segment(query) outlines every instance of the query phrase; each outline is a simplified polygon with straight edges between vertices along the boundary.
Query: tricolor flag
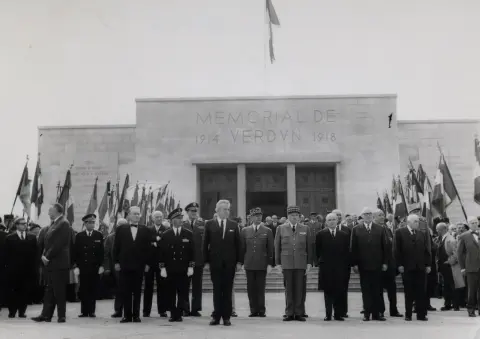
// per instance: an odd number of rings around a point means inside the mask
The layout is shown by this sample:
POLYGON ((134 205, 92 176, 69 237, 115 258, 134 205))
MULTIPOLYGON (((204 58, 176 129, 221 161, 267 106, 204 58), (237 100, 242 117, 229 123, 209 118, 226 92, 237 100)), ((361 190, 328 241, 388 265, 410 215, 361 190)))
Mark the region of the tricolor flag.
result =
POLYGON ((441 155, 435 179, 434 190, 433 188, 432 204, 442 216, 446 216, 446 209, 453 201, 457 197, 456 190, 453 180, 445 160, 445 156, 441 155))
POLYGON ((480 204, 480 142, 477 137, 476 139, 475 137, 475 155, 474 176, 474 201, 478 204, 480 204))
POLYGON ((385 213, 385 208, 379 195, 378 196, 378 191, 377 193, 377 208, 381 210, 385 213))
POLYGON ((160 211, 164 212, 165 210, 165 198, 167 191, 168 186, 170 182, 170 180, 167 184, 160 188, 156 198, 155 211, 160 211))
POLYGON ((97 177, 94 184, 92 193, 91 195, 89 204, 87 208, 86 214, 94 214, 96 211, 98 206, 97 193, 97 187, 98 177, 97 177))
MULTIPOLYGON (((406 194, 407 212, 418 208, 421 208, 420 204, 419 187, 415 173, 415 171, 412 166, 409 172, 409 173, 406 178, 406 194)), ((420 189, 423 191, 423 188, 420 189)))
MULTIPOLYGON (((138 183, 137 181, 135 188, 132 200, 131 201, 130 206, 140 206, 139 203, 139 188, 138 183)), ((141 202, 140 203, 141 205, 141 202)))
POLYGON ((119 216, 121 218, 123 217, 122 212, 128 212, 128 211, 124 209, 125 201, 129 202, 126 198, 126 193, 129 186, 129 174, 127 174, 125 178, 125 180, 121 195, 120 194, 119 199, 117 205, 117 212, 115 216, 115 219, 114 224, 115 226, 119 216))
POLYGON ((400 221, 401 220, 407 216, 408 212, 404 194, 402 184, 400 180, 400 176, 399 175, 397 180, 393 179, 392 188, 392 193, 393 191, 392 198, 393 204, 394 216, 400 218, 400 221))
POLYGON ((272 25, 280 26, 280 23, 274 7, 272 3, 272 0, 266 0, 266 10, 269 32, 269 53, 271 62, 272 64, 275 60, 273 42, 273 34, 272 25))
POLYGON ((393 211, 390 201, 387 191, 385 191, 384 194, 384 201, 385 213, 390 214, 394 213, 393 212, 393 211))
POLYGON ((40 162, 40 157, 39 155, 37 162, 33 183, 31 199, 31 204, 35 204, 36 210, 36 218, 40 217, 41 211, 41 207, 43 203, 44 196, 43 187, 42 176, 40 162))
POLYGON ((106 185, 106 188, 98 209, 98 218, 102 224, 108 227, 109 229, 110 221, 109 205, 110 185, 110 181, 108 181, 106 185))
POLYGON ((60 195, 57 202, 63 206, 64 210, 65 216, 72 226, 73 225, 74 219, 74 200, 71 191, 72 184, 71 179, 71 173, 70 168, 66 174, 65 181, 60 195))
POLYGON ((23 210, 25 214, 27 214, 30 218, 31 210, 30 190, 31 184, 31 180, 29 179, 28 168, 26 163, 23 171, 19 185, 17 189, 16 196, 18 196, 24 208, 23 210))

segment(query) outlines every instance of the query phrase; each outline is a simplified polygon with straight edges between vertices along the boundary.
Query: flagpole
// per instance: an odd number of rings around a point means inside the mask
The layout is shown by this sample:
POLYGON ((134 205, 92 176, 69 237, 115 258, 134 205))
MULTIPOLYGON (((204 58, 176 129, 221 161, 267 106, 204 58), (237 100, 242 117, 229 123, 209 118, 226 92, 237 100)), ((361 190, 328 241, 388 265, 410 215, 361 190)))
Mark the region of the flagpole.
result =
MULTIPOLYGON (((466 222, 468 222, 468 219, 467 214, 462 201, 455 184, 448 168, 445 157, 438 141, 437 142, 437 146, 439 150, 443 160, 446 165, 447 170, 448 169, 450 177, 451 177, 452 181, 453 187, 458 198, 464 215, 466 222)), ((445 209, 446 211, 446 208, 445 209)))

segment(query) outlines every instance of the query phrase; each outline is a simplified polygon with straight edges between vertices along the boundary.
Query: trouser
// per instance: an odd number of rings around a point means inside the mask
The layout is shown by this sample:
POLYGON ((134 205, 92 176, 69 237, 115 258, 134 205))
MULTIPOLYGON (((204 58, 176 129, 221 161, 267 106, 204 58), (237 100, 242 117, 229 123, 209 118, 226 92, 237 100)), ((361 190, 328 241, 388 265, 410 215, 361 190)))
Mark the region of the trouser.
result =
POLYGON ((81 314, 86 315, 95 314, 96 304, 97 291, 99 280, 99 275, 97 271, 87 272, 83 272, 80 270, 79 280, 80 284, 80 294, 79 292, 81 303, 81 314))
POLYGON ((303 303, 304 278, 305 274, 305 269, 284 269, 283 272, 286 288, 286 316, 302 316, 305 311, 305 307, 303 303))
POLYGON ((5 291, 7 290, 5 289, 6 283, 6 278, 5 269, 4 269, 0 267, 0 311, 2 307, 6 306, 6 302, 7 303, 5 291))
POLYGON ((114 275, 115 283, 115 291, 114 308, 114 312, 121 315, 123 312, 123 299, 122 292, 120 288, 120 276, 119 272, 115 271, 114 275))
POLYGON ((324 298, 326 314, 327 317, 330 318, 332 317, 332 309, 333 309, 335 317, 342 317, 346 313, 342 307, 343 303, 343 288, 338 287, 338 288, 329 289, 324 291, 324 298))
POLYGON ((165 286, 166 284, 165 279, 160 276, 160 270, 156 269, 151 269, 144 274, 145 281, 143 301, 143 315, 150 315, 152 307, 154 280, 156 281, 156 285, 157 287, 156 291, 157 295, 157 308, 158 314, 164 313, 168 310, 166 304, 167 292, 165 286))
POLYGON ((175 273, 167 271, 166 285, 168 293, 166 294, 168 299, 167 304, 167 308, 170 310, 172 319, 177 319, 182 317, 183 306, 188 298, 188 289, 189 279, 186 273, 187 272, 175 273))
POLYGON ((236 312, 235 303, 235 280, 233 281, 232 290, 232 314, 236 312))
POLYGON ((381 311, 382 297, 381 270, 360 270, 360 279, 363 303, 365 311, 365 316, 370 316, 377 317, 381 311))
POLYGON ((45 290, 44 303, 42 311, 42 316, 46 318, 52 318, 54 312, 56 306, 57 308, 57 314, 59 318, 66 318, 66 289, 69 279, 69 269, 64 269, 66 270, 45 271, 46 285, 45 290))
POLYGON ((120 284, 122 292, 124 307, 124 318, 129 319, 135 318, 139 318, 140 314, 141 291, 143 276, 142 270, 126 270, 122 269, 120 272, 120 284), (132 301, 132 296, 133 298, 133 304, 132 301))
POLYGON ((14 272, 8 275, 8 284, 7 293, 9 314, 14 315, 18 312, 19 316, 25 314, 27 306, 29 300, 30 292, 32 275, 26 274, 23 272, 14 272))
POLYGON ((405 301, 405 317, 412 317, 413 302, 415 302, 415 306, 417 315, 417 318, 422 318, 426 316, 427 312, 427 308, 425 295, 426 291, 426 274, 424 270, 419 269, 405 272, 404 271, 403 278, 405 301))
POLYGON ((452 272, 451 266, 447 264, 440 264, 439 267, 440 274, 442 275, 443 281, 443 288, 444 306, 448 308, 455 307, 459 307, 459 300, 455 292, 455 285, 452 272))
MULTIPOLYGON (((202 310, 202 290, 203 276, 203 272, 204 266, 195 266, 193 275, 190 280, 191 282, 191 296, 192 294, 191 301, 191 312, 198 312, 202 310)), ((187 300, 188 303, 188 297, 187 300)))
POLYGON ((266 310, 265 305, 265 296, 266 276, 267 270, 246 270, 247 284, 247 289, 249 301, 250 311, 253 314, 260 313, 265 314, 266 310))
POLYGON ((476 272, 472 273, 467 272, 467 280, 468 296, 467 307, 469 311, 475 311, 476 309, 480 309, 480 272, 476 272))
POLYGON ((303 311, 301 315, 305 315, 306 314, 305 305, 306 301, 307 287, 307 277, 308 276, 304 275, 303 282, 302 299, 302 305, 303 311))
POLYGON ((397 294, 396 278, 395 271, 387 270, 386 272, 382 272, 382 288, 381 299, 382 297, 381 304, 380 313, 385 313, 386 310, 383 290, 385 289, 387 291, 387 295, 389 303, 389 311, 391 315, 398 313, 397 304, 397 297, 396 292, 397 294))
POLYGON ((211 278, 213 285, 214 314, 215 319, 218 320, 221 318, 224 320, 229 320, 231 316, 232 310, 232 297, 233 285, 235 274, 235 267, 227 267, 223 266, 218 268, 211 268, 211 278))

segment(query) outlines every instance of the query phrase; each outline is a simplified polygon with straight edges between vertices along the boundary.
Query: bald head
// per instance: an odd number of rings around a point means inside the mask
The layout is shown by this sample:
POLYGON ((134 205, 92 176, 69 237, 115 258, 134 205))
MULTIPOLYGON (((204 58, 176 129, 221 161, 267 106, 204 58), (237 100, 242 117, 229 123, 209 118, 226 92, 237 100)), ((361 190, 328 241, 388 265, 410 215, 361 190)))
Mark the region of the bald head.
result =
POLYGON ((445 223, 441 222, 442 223, 438 223, 436 227, 437 233, 441 236, 442 236, 447 233, 448 229, 448 227, 445 223))
POLYGON ((418 216, 414 214, 409 214, 407 218, 407 225, 411 227, 409 228, 416 229, 414 230, 418 229, 419 225, 419 218, 418 216))

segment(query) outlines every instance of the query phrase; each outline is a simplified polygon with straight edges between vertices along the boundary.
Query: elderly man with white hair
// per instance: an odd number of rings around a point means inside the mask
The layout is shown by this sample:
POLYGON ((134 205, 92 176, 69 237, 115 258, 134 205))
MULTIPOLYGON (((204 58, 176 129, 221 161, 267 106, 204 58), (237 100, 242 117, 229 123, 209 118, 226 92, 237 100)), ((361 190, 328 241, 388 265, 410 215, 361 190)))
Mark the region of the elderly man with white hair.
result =
POLYGON ((405 321, 412 321, 413 301, 416 305, 417 320, 422 321, 427 321, 427 301, 425 297, 426 291, 426 283, 427 275, 431 270, 431 250, 428 244, 429 241, 427 233, 419 230, 419 216, 412 214, 407 217, 407 226, 397 230, 395 234, 395 239, 396 259, 399 272, 403 275, 403 279, 405 298, 405 321))
POLYGON ((480 247, 478 231, 479 223, 477 217, 469 217, 468 220, 470 230, 462 234, 459 238, 457 253, 458 258, 462 273, 466 274, 468 294, 467 308, 469 317, 476 317, 475 311, 480 307, 480 247))
POLYGON ((205 223, 205 227, 203 247, 203 255, 205 267, 210 269, 211 279, 213 284, 214 316, 210 324, 212 326, 219 325, 221 318, 225 326, 231 326, 230 318, 232 313, 232 292, 234 279, 236 271, 240 269, 243 263, 243 258, 241 248, 240 232, 237 223, 228 219, 230 212, 230 202, 227 200, 219 200, 216 205, 216 210, 217 218, 210 220, 205 223))
POLYGON ((360 273, 360 278, 364 311, 364 321, 370 321, 370 315, 373 320, 382 321, 386 321, 385 317, 381 316, 382 300, 382 271, 386 271, 389 258, 391 254, 388 250, 387 241, 387 236, 384 227, 383 227, 372 222, 373 218, 373 214, 371 208, 363 208, 361 215, 365 223, 352 229, 351 244, 352 260, 355 271, 360 273))

